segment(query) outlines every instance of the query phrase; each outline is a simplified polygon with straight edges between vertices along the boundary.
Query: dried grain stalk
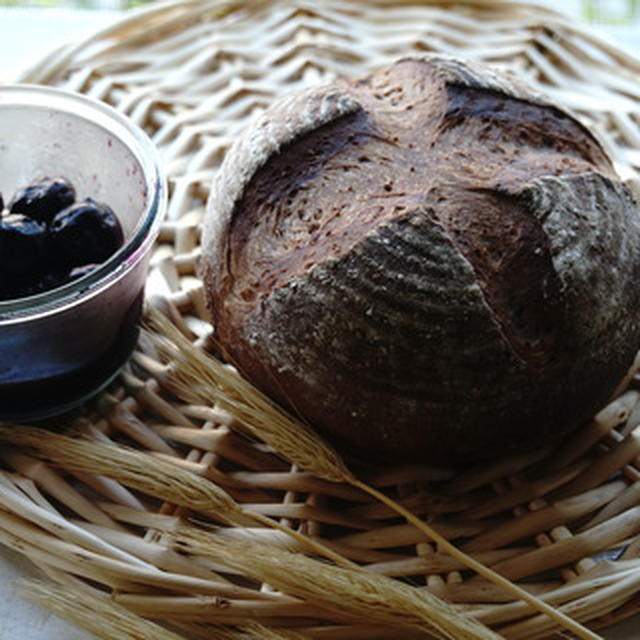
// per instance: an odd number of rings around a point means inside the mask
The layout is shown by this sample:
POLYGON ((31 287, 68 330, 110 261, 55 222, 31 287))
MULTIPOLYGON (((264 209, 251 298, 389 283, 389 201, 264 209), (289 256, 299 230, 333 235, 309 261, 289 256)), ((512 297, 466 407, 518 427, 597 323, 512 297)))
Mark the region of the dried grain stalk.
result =
POLYGON ((0 441, 23 447, 31 448, 53 463, 73 472, 107 476, 116 480, 127 486, 176 504, 236 525, 261 524, 284 532, 305 548, 326 557, 339 565, 354 567, 353 563, 321 543, 291 529, 268 517, 244 511, 240 505, 220 487, 208 479, 195 474, 168 461, 146 453, 104 442, 97 442, 76 438, 34 427, 0 424, 0 441))
POLYGON ((107 594, 91 593, 87 590, 76 589, 70 585, 62 585, 33 580, 23 582, 23 589, 26 596, 80 627, 105 640, 175 640, 184 640, 184 638, 128 611, 123 607, 111 601, 107 594))
POLYGON ((239 375, 234 369, 194 347, 184 335, 159 312, 152 308, 149 312, 150 322, 155 331, 156 347, 167 360, 175 363, 175 368, 168 381, 179 396, 187 402, 200 403, 206 398, 207 403, 215 402, 223 409, 230 412, 236 419, 288 461, 294 461, 302 469, 307 470, 324 479, 333 482, 356 481, 354 477, 338 453, 311 430, 289 416, 272 401, 239 375), (167 340, 158 339, 158 335, 165 336, 167 340))
POLYGON ((167 380, 178 395, 187 402, 209 404, 214 402, 230 412, 256 436, 293 464, 324 479, 336 482, 345 482, 366 492, 398 513, 467 567, 548 616, 558 625, 570 631, 583 640, 596 640, 600 637, 574 620, 461 551, 419 518, 383 493, 356 478, 336 451, 325 443, 319 435, 285 412, 252 385, 238 375, 236 371, 193 345, 168 319, 155 309, 149 309, 149 320, 158 350, 171 364, 167 380))
MULTIPOLYGON (((28 597, 82 628, 105 640, 184 640, 183 636, 171 631, 128 610, 116 602, 106 593, 84 586, 80 588, 68 580, 65 584, 35 580, 23 581, 23 590, 28 597)), ((209 640, 303 640, 304 636, 297 634, 273 630, 256 623, 251 623, 238 628, 207 625, 207 631, 209 640)))
MULTIPOLYGON (((46 431, 38 428, 23 426, 19 429, 6 425, 0 425, 0 441, 35 449, 40 455, 69 470, 103 475, 117 479, 125 484, 178 504, 199 510, 232 522, 248 515, 221 489, 209 481, 188 471, 144 453, 130 450, 102 442, 92 442, 46 431)), ((411 608, 418 602, 418 617, 426 615, 425 611, 430 610, 429 618, 438 621, 436 625, 460 627, 458 634, 445 637, 486 639, 498 637, 481 623, 460 618, 451 608, 435 596, 415 591, 405 587, 412 596, 403 606, 411 608)), ((397 584, 386 577, 366 572, 350 562, 350 572, 357 576, 365 576, 368 584, 397 584)), ((294 532, 265 517, 263 523, 283 528, 290 536, 294 532)), ((312 541, 301 536, 308 547, 313 548, 312 541)), ((342 559, 339 555, 332 552, 327 554, 342 559)), ((300 576, 292 576, 295 581, 300 581, 300 576)), ((330 566, 318 563, 321 568, 330 566)), ((383 586, 378 592, 385 593, 383 586)), ((306 558, 298 553, 297 558, 306 558)))
POLYGON ((232 540, 190 527, 183 527, 172 534, 177 545, 182 550, 212 559, 281 591, 327 610, 340 616, 351 615, 356 619, 363 619, 401 628, 418 628, 437 637, 459 640, 475 638, 499 638, 496 634, 469 618, 459 615, 454 608, 430 593, 417 590, 401 582, 361 570, 355 570, 332 566, 306 556, 274 548, 267 545, 232 540))

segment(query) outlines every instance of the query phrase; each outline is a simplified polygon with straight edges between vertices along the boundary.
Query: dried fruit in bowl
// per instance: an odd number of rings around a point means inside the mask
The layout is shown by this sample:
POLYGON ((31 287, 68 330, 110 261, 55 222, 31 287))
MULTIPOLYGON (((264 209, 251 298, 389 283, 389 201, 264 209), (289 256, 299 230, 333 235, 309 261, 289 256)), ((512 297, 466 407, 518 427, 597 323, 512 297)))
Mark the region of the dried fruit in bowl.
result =
POLYGON ((119 220, 108 205, 96 202, 89 198, 79 203, 75 202, 76 194, 75 189, 67 179, 60 177, 45 177, 19 189, 9 203, 7 212, 3 212, 4 204, 0 195, 0 215, 0 234, 0 301, 17 299, 52 290, 88 274, 117 251, 124 244, 124 236, 119 220))

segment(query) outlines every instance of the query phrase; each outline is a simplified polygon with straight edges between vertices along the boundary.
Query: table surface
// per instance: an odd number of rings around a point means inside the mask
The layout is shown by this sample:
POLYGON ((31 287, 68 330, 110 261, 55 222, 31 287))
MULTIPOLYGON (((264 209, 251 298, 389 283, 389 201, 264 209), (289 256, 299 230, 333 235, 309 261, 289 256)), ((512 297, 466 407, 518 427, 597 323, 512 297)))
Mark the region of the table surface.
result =
MULTIPOLYGON (((30 62, 40 60, 49 51, 65 42, 76 41, 96 29, 105 27, 122 16, 122 12, 111 10, 79 10, 52 8, 44 9, 22 8, 0 8, 0 80, 10 81, 16 77, 21 69, 29 66, 30 62)), ((25 600, 20 590, 19 583, 21 578, 38 575, 29 561, 17 554, 0 547, 0 640, 94 640, 94 637, 64 622, 46 610, 25 600)), ((635 54, 640 53, 640 23, 633 26, 591 26, 605 37, 635 54)), ((640 618, 618 624, 602 633, 606 640, 634 640, 640 637, 640 618)), ((577 15, 579 0, 565 0, 562 8, 577 15)), ((558 1, 538 0, 538 4, 547 4, 558 9, 558 1)))

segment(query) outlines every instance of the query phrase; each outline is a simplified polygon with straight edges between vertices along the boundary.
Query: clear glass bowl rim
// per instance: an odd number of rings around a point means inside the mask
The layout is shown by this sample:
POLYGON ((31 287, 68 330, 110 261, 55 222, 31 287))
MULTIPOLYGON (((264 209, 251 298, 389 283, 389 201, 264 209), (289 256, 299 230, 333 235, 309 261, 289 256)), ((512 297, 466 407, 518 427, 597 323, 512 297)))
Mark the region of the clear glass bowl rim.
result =
POLYGON ((67 309, 96 295, 115 281, 119 280, 144 257, 157 236, 166 209, 167 195, 166 182, 161 170, 157 150, 148 135, 130 119, 106 103, 79 93, 55 87, 23 83, 0 85, 0 108, 5 105, 26 107, 33 106, 56 109, 92 122, 110 132, 128 148, 139 164, 143 174, 147 191, 147 202, 131 237, 115 254, 88 275, 58 288, 35 295, 14 300, 0 301, 0 326, 46 316, 63 308, 67 309))

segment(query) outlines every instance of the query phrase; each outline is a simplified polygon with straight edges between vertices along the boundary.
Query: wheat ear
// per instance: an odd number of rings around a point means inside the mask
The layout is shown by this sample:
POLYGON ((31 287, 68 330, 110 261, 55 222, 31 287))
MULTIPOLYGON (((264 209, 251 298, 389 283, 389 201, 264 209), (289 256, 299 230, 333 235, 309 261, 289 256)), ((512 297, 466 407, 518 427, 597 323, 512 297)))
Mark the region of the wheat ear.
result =
POLYGON ((192 403, 216 403, 230 412, 248 429, 293 464, 324 479, 336 482, 345 482, 364 491, 394 510, 439 545, 451 555, 489 581, 499 586, 551 618, 560 626, 570 631, 583 640, 603 640, 599 636, 568 616, 472 558, 456 547, 421 520, 390 498, 355 477, 335 450, 327 445, 316 433, 288 414, 229 367, 197 348, 159 311, 151 309, 149 313, 151 326, 159 334, 156 338, 158 348, 171 363, 169 374, 173 389, 185 400, 192 403))
POLYGON ((341 618, 367 619, 384 625, 419 628, 433 635, 454 640, 468 640, 480 638, 499 638, 496 634, 472 619, 461 615, 450 605, 428 592, 419 591, 401 582, 379 574, 333 566, 303 555, 257 543, 251 543, 225 538, 191 527, 182 527, 171 533, 179 549, 211 559, 288 594, 327 610, 341 618))
POLYGON ((212 516, 233 524, 245 525, 249 522, 271 527, 284 533, 304 547, 342 566, 352 567, 356 565, 320 542, 260 514, 247 513, 227 492, 210 480, 150 454, 104 442, 91 441, 83 438, 76 438, 34 427, 0 423, 0 441, 23 447, 31 448, 56 465, 75 472, 109 477, 127 486, 206 515, 212 516))
POLYGON ((88 589, 80 589, 67 585, 63 585, 32 580, 22 582, 22 588, 26 596, 80 627, 105 640, 176 640, 186 640, 182 637, 150 621, 140 617, 112 601, 107 594, 90 593, 88 589))
MULTIPOLYGON (((86 586, 78 587, 68 580, 65 584, 35 580, 26 580, 21 583, 22 589, 27 597, 80 627, 105 640, 186 640, 182 636, 177 634, 130 611, 113 601, 108 594, 86 586)), ((208 626, 208 637, 212 640, 304 640, 303 636, 293 633, 275 631, 256 623, 251 623, 239 628, 208 626)))

